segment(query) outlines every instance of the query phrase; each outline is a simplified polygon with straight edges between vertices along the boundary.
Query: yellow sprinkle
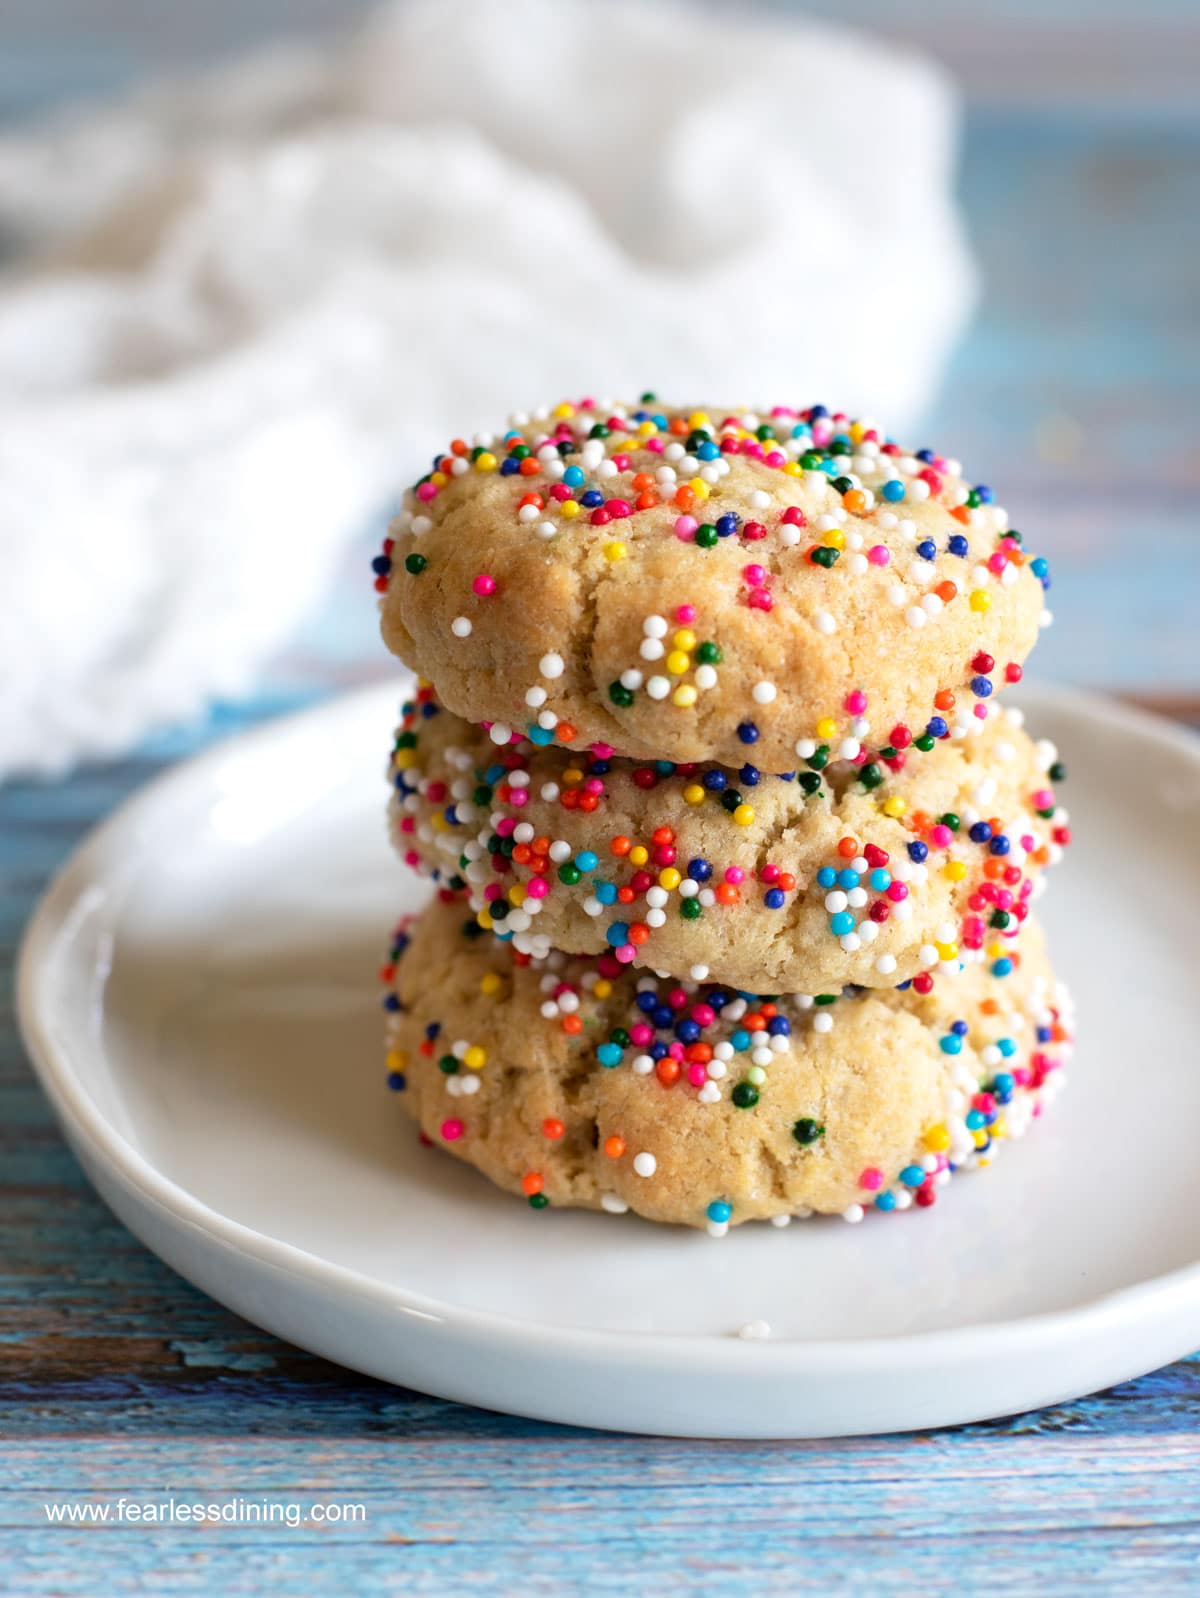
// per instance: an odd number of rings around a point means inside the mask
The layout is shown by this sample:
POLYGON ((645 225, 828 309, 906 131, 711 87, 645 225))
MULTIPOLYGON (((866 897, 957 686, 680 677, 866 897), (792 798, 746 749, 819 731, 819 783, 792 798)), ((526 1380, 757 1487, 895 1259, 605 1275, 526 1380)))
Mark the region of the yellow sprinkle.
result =
POLYGON ((755 811, 749 804, 740 804, 732 813, 732 818, 736 824, 745 827, 751 825, 755 818, 755 811))
POLYGON ((696 499, 701 502, 706 501, 710 495, 710 487, 708 483, 701 478, 698 477, 691 480, 688 486, 692 489, 696 499))
POLYGON ((700 428, 710 426, 710 418, 707 412, 701 411, 694 411, 689 418, 689 429, 694 430, 700 428))
POLYGON ((431 826, 435 832, 443 833, 451 830, 451 824, 441 812, 434 812, 430 819, 431 826))
POLYGON ((837 734, 838 725, 834 718, 826 717, 819 720, 816 727, 816 732, 819 740, 826 741, 831 739, 837 734))
POLYGON ((610 563, 615 563, 625 558, 627 553, 626 545, 618 540, 608 541, 603 546, 603 554, 610 563))
POLYGON ((999 941, 995 940, 989 947, 987 951, 988 957, 994 959, 998 959, 1006 954, 1005 946, 999 941))
POLYGON ((567 402, 562 402, 554 408, 553 414, 556 418, 563 419, 569 419, 575 415, 575 406, 567 402))
POLYGON ((412 749, 406 748, 394 752, 393 763, 396 770, 409 770, 418 763, 419 757, 416 751, 412 749))
POLYGON ((683 791, 683 796, 686 802, 691 805, 698 805, 704 802, 705 796, 705 791, 701 784, 688 784, 683 791))
POLYGON ((481 1046, 472 1044, 465 1052, 463 1056, 463 1062, 470 1070, 481 1070, 486 1063, 487 1059, 486 1050, 481 1046))
POLYGON ((884 814, 892 818, 898 818, 905 814, 907 809, 907 802, 899 796, 891 796, 883 802, 881 808, 884 814))
POLYGON ((610 980, 603 978, 599 978, 592 988, 593 996, 600 1000, 605 999, 611 995, 612 991, 612 984, 610 980))
POLYGON ((845 542, 844 532, 838 528, 832 528, 823 533, 823 541, 826 547, 842 549, 845 542))
POLYGON ((629 852, 628 859, 631 864, 639 867, 645 864, 649 857, 648 851, 643 845, 635 845, 629 852))
POLYGON ((638 428, 638 435, 642 437, 647 437, 651 436, 657 432, 656 424, 648 420, 641 423, 638 428))
POLYGON ((986 1129, 980 1127, 971 1134, 976 1147, 981 1149, 988 1141, 989 1135, 986 1129))
POLYGON ((678 887, 682 879, 680 871, 673 867, 666 867, 660 872, 658 880, 660 886, 668 891, 672 891, 678 887))
POLYGON ((790 461, 782 468, 783 474, 801 478, 804 474, 804 470, 797 461, 790 461))
POLYGON ((584 775, 581 769, 572 767, 563 772, 562 776, 564 785, 570 787, 578 786, 583 780, 584 775))
POLYGON ((945 943, 936 941, 934 945, 940 960, 945 962, 957 958, 960 949, 956 942, 945 943))
POLYGON ((851 423, 849 431, 849 437, 853 443, 860 443, 866 431, 862 422, 856 421, 851 423))
POLYGON ((695 633, 689 629, 684 628, 677 631, 673 636, 673 643, 676 649, 690 651, 696 646, 697 641, 695 633))
POLYGON ((927 1149, 933 1153, 939 1153, 947 1151, 952 1143, 949 1131, 944 1123, 937 1123, 927 1129, 924 1135, 924 1142, 927 1149))
POLYGON ((430 481, 439 488, 445 486, 449 479, 446 473, 439 471, 434 471, 430 477, 430 481))
POLYGON ((1003 1118, 998 1118, 989 1129, 993 1139, 1004 1138, 1008 1136, 1007 1124, 1003 1118))
POLYGON ((682 650, 674 650, 666 658, 666 668, 671 675, 678 676, 683 675, 690 667, 691 663, 690 656, 682 650))
POLYGON ((477 912, 476 919, 479 926, 485 930, 492 930, 494 926, 493 919, 488 911, 482 909, 477 912))
POLYGON ((951 882, 958 882, 964 880, 968 872, 967 866, 963 861, 952 860, 943 865, 942 875, 951 882))
POLYGON ((521 904, 526 896, 526 891, 523 885, 519 884, 515 884, 508 889, 506 896, 511 904, 515 907, 521 904))
POLYGON ((402 1071, 406 1069, 409 1059, 408 1054, 401 1050, 392 1050, 387 1053, 385 1063, 388 1071, 402 1071))
POLYGON ((559 507, 559 512, 562 517, 569 520, 575 519, 581 513, 581 507, 577 501, 573 500, 568 500, 561 503, 559 507))
POLYGON ((480 983, 480 990, 484 995, 491 996, 499 992, 503 985, 503 979, 498 973, 490 972, 484 975, 480 983))
POLYGON ((971 592, 969 602, 971 609, 977 612, 986 612, 991 609, 992 601, 990 595, 980 588, 971 592))
POLYGON ((495 470, 498 464, 496 456, 488 451, 484 451, 474 460, 474 466, 477 471, 488 472, 495 470))
POLYGON ((673 692, 672 701, 678 708, 688 708, 694 704, 698 695, 698 691, 694 686, 687 684, 682 684, 673 692))

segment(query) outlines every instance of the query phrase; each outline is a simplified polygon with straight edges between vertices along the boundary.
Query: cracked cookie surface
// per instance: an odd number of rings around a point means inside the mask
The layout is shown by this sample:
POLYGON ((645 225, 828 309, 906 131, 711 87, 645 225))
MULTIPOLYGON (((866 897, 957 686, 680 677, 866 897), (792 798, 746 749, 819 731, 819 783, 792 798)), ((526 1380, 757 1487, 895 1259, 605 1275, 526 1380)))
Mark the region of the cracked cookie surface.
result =
POLYGON ((897 446, 874 426, 816 408, 755 413, 669 410, 650 398, 632 407, 573 402, 514 420, 502 434, 455 441, 408 494, 375 566, 385 641, 461 716, 574 747, 607 749, 637 758, 757 764, 769 771, 790 770, 804 746, 827 743, 868 752, 935 741, 942 728, 987 715, 991 696, 1016 679, 1044 621, 1045 561, 1029 553, 987 485, 969 483, 954 460, 897 446))

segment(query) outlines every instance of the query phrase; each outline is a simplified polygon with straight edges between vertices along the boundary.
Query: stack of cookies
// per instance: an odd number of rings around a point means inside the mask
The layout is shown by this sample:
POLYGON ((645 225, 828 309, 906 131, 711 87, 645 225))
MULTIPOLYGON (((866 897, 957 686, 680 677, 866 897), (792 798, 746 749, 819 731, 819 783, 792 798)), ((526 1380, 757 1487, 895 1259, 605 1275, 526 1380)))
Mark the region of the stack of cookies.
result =
POLYGON ((1034 742, 1002 698, 1046 622, 1047 563, 1029 552, 987 486, 970 484, 956 461, 899 446, 872 424, 818 407, 732 413, 664 407, 649 393, 633 406, 581 400, 513 418, 502 433, 454 441, 410 492, 375 564, 385 640, 422 681, 402 717, 390 766, 392 835, 404 860, 439 884, 434 904, 400 927, 384 972, 388 1078, 427 1137, 538 1207, 579 1205, 723 1231, 740 1221, 929 1207, 956 1173, 985 1165, 1035 1120, 1060 1083, 1071 1021, 1031 908, 1070 834, 1053 788, 1064 774, 1051 744, 1034 742))

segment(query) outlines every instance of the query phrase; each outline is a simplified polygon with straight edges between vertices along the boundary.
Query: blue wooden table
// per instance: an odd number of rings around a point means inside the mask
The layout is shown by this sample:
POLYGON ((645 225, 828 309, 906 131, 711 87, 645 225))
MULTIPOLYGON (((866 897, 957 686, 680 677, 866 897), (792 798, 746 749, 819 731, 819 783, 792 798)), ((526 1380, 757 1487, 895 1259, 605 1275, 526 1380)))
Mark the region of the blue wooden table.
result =
MULTIPOLYGON (((1088 1580, 1103 1591, 1195 1591, 1200 1583, 1200 1360, 1188 1360, 1127 1386, 1051 1412, 933 1435, 824 1444, 681 1443, 589 1434, 487 1414, 361 1379, 266 1336, 191 1289, 133 1240, 94 1197, 56 1131, 15 1035, 10 964, 34 896, 86 829, 164 764, 237 728, 384 671, 365 571, 371 528, 307 637, 273 667, 253 702, 219 707, 204 724, 165 735, 127 760, 53 785, 0 789, 0 1590, 23 1594, 599 1592, 1057 1592, 1088 1580), (48 1525, 44 1505, 124 1497, 364 1504, 365 1525, 48 1525)), ((1004 485, 1006 503, 1055 560, 1060 621, 1038 652, 1038 670, 1120 690, 1196 718, 1200 702, 1195 616, 1200 590, 1200 543, 1195 524, 1200 333, 1194 265, 1200 257, 1200 121, 1191 84, 1199 34, 1184 6, 1153 0, 1126 22, 1117 6, 1014 4, 1000 18, 943 0, 906 21, 877 0, 839 9, 883 21, 950 58, 971 95, 962 191, 988 280, 986 304, 951 373, 929 435, 1004 485)), ((0 114, 14 114, 72 92, 109 90, 164 59, 203 54, 297 15, 328 22, 333 0, 171 8, 148 25, 144 7, 114 2, 99 46, 80 2, 9 0, 0 114)))

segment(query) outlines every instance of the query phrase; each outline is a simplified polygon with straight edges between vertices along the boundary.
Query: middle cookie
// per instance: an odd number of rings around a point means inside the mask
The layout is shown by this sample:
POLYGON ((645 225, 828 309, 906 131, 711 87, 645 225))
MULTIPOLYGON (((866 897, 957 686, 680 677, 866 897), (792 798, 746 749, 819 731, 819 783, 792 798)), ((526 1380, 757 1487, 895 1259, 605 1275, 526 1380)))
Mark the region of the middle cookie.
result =
POLYGON ((999 707, 965 740, 946 740, 907 766, 898 758, 882 787, 866 788, 848 761, 776 776, 756 769, 601 758, 517 737, 499 747, 486 731, 447 712, 426 687, 405 708, 391 762, 393 839, 408 864, 457 889, 465 884, 482 925, 512 940, 518 951, 542 957, 553 947, 581 955, 612 951, 622 962, 756 992, 839 991, 846 984, 891 987, 943 961, 1007 959, 1045 866, 1058 858, 1070 834, 1051 782, 1063 775, 1054 746, 1029 739, 1019 710, 999 707))

